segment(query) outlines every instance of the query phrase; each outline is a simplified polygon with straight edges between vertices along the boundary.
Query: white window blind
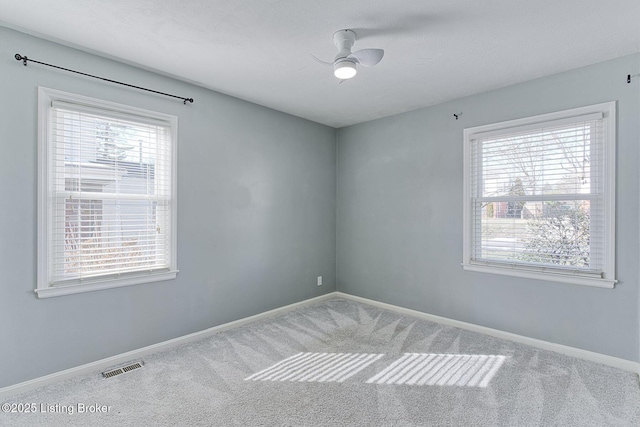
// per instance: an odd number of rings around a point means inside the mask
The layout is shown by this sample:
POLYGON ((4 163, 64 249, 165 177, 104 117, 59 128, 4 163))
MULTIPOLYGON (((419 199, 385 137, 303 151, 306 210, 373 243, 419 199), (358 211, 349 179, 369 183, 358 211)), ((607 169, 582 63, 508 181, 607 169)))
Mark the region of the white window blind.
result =
MULTIPOLYGON (((50 96, 50 102, 47 107, 46 156, 46 207, 45 212, 46 244, 46 288, 100 283, 100 289, 110 282, 124 281, 121 285, 145 282, 163 273, 175 272, 174 150, 173 143, 175 122, 158 114, 144 114, 140 111, 120 106, 50 96)), ((40 282, 38 288, 44 288, 45 284, 40 282)))
POLYGON ((611 114, 604 115, 602 111, 593 111, 586 114, 557 118, 558 114, 551 115, 552 119, 508 126, 467 131, 468 161, 465 166, 468 199, 465 203, 468 217, 465 264, 558 275, 611 280, 613 247, 612 183, 614 176, 610 163, 612 154, 608 120, 611 114))

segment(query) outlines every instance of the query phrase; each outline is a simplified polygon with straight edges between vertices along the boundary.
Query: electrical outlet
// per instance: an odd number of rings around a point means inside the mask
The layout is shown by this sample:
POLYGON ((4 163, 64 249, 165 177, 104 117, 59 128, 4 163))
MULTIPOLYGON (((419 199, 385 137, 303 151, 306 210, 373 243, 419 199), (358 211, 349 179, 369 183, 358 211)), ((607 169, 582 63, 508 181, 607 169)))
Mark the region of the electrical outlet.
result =
POLYGON ((318 276, 317 279, 317 286, 321 286, 322 284, 322 276, 318 276))

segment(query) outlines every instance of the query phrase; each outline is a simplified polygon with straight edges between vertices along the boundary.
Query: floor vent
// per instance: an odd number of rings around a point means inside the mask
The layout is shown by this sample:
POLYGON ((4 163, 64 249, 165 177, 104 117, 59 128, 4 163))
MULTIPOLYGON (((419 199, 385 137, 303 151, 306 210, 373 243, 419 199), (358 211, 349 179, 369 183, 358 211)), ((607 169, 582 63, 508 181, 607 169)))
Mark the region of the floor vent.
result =
POLYGON ((144 362, 140 361, 141 362, 136 362, 131 364, 106 371, 102 372, 102 376, 105 378, 109 378, 140 368, 144 366, 144 362))

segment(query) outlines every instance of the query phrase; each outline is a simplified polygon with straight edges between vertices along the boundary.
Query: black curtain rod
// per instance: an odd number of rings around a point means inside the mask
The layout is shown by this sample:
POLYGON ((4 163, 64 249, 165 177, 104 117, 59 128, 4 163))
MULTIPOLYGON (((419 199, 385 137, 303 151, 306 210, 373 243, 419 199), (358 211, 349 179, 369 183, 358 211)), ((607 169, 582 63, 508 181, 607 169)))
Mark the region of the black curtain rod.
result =
POLYGON ((85 73, 73 70, 50 64, 27 58, 28 57, 19 54, 15 54, 15 59, 19 61, 23 61, 23 65, 27 67, 27 61, 29 61, 51 67, 74 73, 98 79, 112 83, 119 84, 125 86, 158 94, 175 98, 182 99, 184 104, 188 101, 192 104, 194 102, 193 98, 187 98, 153 90, 109 79, 85 73))

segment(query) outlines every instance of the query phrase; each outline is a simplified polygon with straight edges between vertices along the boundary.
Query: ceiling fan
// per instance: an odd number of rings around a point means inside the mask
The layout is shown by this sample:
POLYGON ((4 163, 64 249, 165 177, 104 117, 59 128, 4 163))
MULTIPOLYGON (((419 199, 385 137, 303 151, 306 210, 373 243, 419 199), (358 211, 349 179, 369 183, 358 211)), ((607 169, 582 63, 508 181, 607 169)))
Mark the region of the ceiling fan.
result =
POLYGON ((315 60, 324 65, 333 65, 334 69, 334 75, 342 81, 354 77, 357 72, 356 63, 366 67, 371 67, 377 64, 382 60, 384 53, 384 49, 361 49, 351 53, 351 49, 356 40, 356 34, 353 30, 347 29, 343 29, 334 33, 333 38, 334 43, 338 49, 338 53, 335 57, 333 62, 329 62, 323 61, 312 55, 315 60))

